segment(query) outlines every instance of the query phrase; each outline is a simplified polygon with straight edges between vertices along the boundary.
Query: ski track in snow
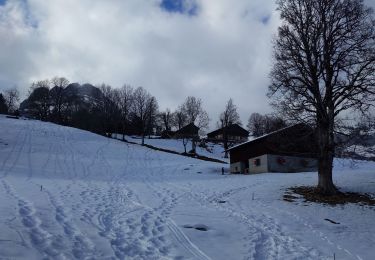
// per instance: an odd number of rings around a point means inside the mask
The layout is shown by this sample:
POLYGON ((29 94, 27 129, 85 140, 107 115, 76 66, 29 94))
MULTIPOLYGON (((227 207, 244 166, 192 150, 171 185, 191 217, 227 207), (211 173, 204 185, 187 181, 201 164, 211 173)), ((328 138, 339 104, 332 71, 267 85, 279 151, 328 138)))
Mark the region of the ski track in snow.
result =
POLYGON ((26 125, 17 132, 17 136, 15 138, 16 142, 13 146, 7 157, 4 160, 2 165, 1 170, 3 174, 2 178, 6 177, 9 173, 10 172, 12 172, 14 167, 15 167, 19 160, 22 152, 24 148, 28 135, 27 130, 28 126, 26 125), (8 168, 6 168, 6 166, 7 162, 13 158, 11 157, 15 157, 12 163, 11 162, 8 168))
MULTIPOLYGON (((337 243, 332 241, 321 231, 316 230, 313 226, 301 217, 291 211, 286 211, 281 209, 277 207, 273 207, 258 200, 254 200, 253 203, 258 204, 258 208, 267 209, 267 213, 268 212, 276 211, 284 215, 288 215, 294 219, 302 225, 309 229, 312 234, 331 245, 335 246, 338 251, 342 251, 345 254, 354 259, 355 258, 359 260, 363 259, 359 256, 354 254, 347 249, 343 247, 337 243)), ((250 191, 252 187, 260 184, 255 184, 253 185, 249 185, 242 187, 231 189, 220 194, 216 194, 208 198, 209 201, 219 201, 225 199, 230 199, 230 197, 238 193, 242 192, 250 191)), ((266 223, 273 223, 272 217, 266 214, 262 216, 267 219, 266 223)), ((309 249, 314 251, 311 257, 318 258, 318 255, 315 249, 309 249)), ((238 209, 242 211, 242 212, 246 212, 246 210, 239 207, 238 209)), ((324 256, 319 256, 320 260, 324 256)), ((258 257, 254 257, 254 259, 258 259, 258 257)), ((249 195, 252 192, 248 192, 249 195)), ((259 240, 264 240, 263 238, 259 240)), ((256 222, 259 223, 259 220, 256 222)))
POLYGON ((32 203, 22 198, 18 195, 16 191, 8 182, 3 179, 2 183, 8 195, 17 201, 17 211, 20 219, 24 227, 30 238, 31 246, 35 247, 40 254, 45 257, 51 257, 55 259, 66 259, 66 257, 61 249, 61 241, 55 237, 46 230, 43 229, 42 220, 38 217, 38 213, 37 211, 32 203))
MULTIPOLYGON (((283 251, 285 258, 287 255, 291 256, 293 252, 301 252, 301 256, 296 256, 291 259, 297 259, 302 256, 306 259, 315 259, 319 258, 316 251, 311 248, 305 248, 297 241, 283 233, 281 229, 273 219, 263 215, 260 217, 243 213, 235 209, 233 209, 227 206, 222 206, 212 199, 212 196, 208 196, 204 193, 198 193, 191 190, 187 190, 186 194, 196 201, 199 201, 202 206, 209 208, 215 207, 215 208, 228 216, 237 220, 244 224, 248 231, 248 235, 241 240, 246 241, 244 247, 248 249, 248 253, 243 259, 280 259, 279 252, 283 251)), ((182 189, 184 188, 180 187, 178 188, 182 189)))
MULTIPOLYGON (((254 216, 250 217, 245 214, 229 208, 220 206, 216 203, 220 198, 227 197, 231 194, 243 190, 248 189, 259 184, 254 184, 250 186, 231 189, 218 196, 217 194, 208 196, 206 193, 197 193, 190 189, 186 189, 183 187, 166 182, 164 183, 180 190, 185 190, 187 195, 191 197, 192 199, 198 201, 203 207, 212 208, 213 203, 218 210, 223 211, 229 216, 237 219, 242 222, 247 226, 249 235, 242 240, 247 241, 244 245, 248 250, 248 254, 244 259, 279 259, 278 253, 282 248, 287 255, 294 251, 297 252, 301 251, 305 253, 305 257, 311 259, 317 259, 317 252, 311 248, 308 249, 303 247, 296 241, 282 233, 280 227, 270 218, 263 219, 265 216, 258 218, 254 216)), ((207 256, 198 249, 194 251, 199 253, 197 254, 193 253, 194 256, 203 255, 198 259, 207 259, 207 256)), ((158 177, 162 178, 162 174, 158 177)), ((294 259, 302 256, 302 254, 294 259)), ((147 163, 149 160, 145 160, 147 163)), ((189 248, 195 248, 193 246, 189 248)))
POLYGON ((179 204, 185 201, 192 201, 202 209, 213 210, 227 218, 228 222, 239 223, 247 232, 241 239, 245 252, 242 259, 312 259, 327 259, 326 255, 307 243, 301 243, 284 229, 273 216, 272 212, 292 218, 316 237, 345 253, 348 259, 361 259, 361 257, 331 240, 321 231, 316 229, 302 217, 290 211, 273 207, 258 200, 253 201, 254 210, 242 207, 229 201, 223 204, 218 202, 242 194, 249 196, 253 188, 265 184, 259 181, 248 185, 229 186, 217 192, 214 188, 197 189, 192 182, 171 182, 170 173, 174 173, 176 177, 185 175, 186 165, 193 159, 189 159, 185 164, 169 164, 159 152, 138 146, 102 138, 95 148, 82 146, 76 129, 34 121, 25 121, 13 135, 14 141, 7 154, 0 165, 0 174, 4 194, 16 204, 15 221, 19 221, 20 227, 13 224, 8 226, 19 233, 20 239, 17 243, 27 248, 36 250, 42 257, 48 259, 182 259, 211 259, 205 248, 201 247, 185 234, 173 218, 173 212, 179 204), (13 174, 20 163, 24 163, 27 167, 24 183, 31 183, 33 189, 37 189, 42 185, 46 185, 38 196, 49 203, 48 215, 39 206, 40 202, 24 196, 25 192, 19 189, 13 181, 6 179, 13 174), (111 157, 113 148, 121 147, 120 163, 114 164, 111 157), (47 151, 42 163, 36 162, 35 153, 39 148, 47 151), (45 149, 35 142, 41 135, 50 141, 45 149), (141 194, 131 183, 136 183, 148 194, 141 194), (109 243, 99 248, 95 243, 100 240, 109 243), (103 250, 108 247, 112 252, 103 250), (49 180, 46 183, 41 177, 49 180), (255 212, 262 208, 263 212, 255 212), (90 234, 86 232, 90 228, 90 234))

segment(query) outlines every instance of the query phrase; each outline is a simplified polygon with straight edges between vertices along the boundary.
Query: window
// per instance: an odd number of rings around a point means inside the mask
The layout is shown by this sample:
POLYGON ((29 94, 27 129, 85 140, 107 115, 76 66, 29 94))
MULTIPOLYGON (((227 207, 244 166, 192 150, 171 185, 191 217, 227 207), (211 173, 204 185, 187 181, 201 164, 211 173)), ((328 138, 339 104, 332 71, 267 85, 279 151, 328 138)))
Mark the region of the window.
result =
POLYGON ((283 157, 278 157, 277 159, 277 163, 280 165, 285 165, 286 161, 287 160, 283 157))
POLYGON ((254 166, 260 166, 261 165, 261 161, 260 158, 256 158, 255 160, 254 158, 254 166))

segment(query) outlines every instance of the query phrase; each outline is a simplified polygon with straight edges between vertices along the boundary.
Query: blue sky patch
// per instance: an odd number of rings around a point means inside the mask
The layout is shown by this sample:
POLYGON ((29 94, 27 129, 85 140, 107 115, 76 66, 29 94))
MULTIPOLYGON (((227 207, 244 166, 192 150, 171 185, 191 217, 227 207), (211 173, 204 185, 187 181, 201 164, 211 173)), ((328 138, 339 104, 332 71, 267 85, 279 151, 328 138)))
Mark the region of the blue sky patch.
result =
MULTIPOLYGON (((29 8, 28 0, 21 0, 17 3, 19 3, 20 8, 22 8, 23 14, 24 17, 23 17, 26 24, 34 28, 38 28, 38 22, 34 16, 32 14, 29 8)), ((0 6, 4 6, 7 2, 9 0, 0 0, 0 6)))
POLYGON ((38 28, 38 22, 37 20, 32 13, 29 7, 28 1, 26 0, 22 0, 22 8, 24 9, 25 21, 28 25, 34 28, 38 28))
POLYGON ((162 0, 160 4, 160 7, 164 10, 171 13, 175 13, 186 14, 190 16, 192 16, 197 15, 198 11, 198 6, 195 0, 162 0))

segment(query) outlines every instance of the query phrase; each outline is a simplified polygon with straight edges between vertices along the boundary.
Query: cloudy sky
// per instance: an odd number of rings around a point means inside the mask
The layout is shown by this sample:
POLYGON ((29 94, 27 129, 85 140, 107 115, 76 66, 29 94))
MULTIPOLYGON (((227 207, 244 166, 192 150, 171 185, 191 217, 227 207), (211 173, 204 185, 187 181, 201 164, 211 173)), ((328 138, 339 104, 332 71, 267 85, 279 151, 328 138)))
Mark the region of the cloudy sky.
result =
MULTIPOLYGON (((274 0, 91 0, 0 0, 0 91, 16 85, 25 96, 31 82, 56 76, 64 76, 72 82, 99 84, 104 82, 114 87, 119 87, 126 83, 135 87, 142 86, 157 98, 161 109, 169 108, 173 110, 190 95, 201 98, 211 118, 211 127, 214 127, 220 113, 229 98, 233 98, 245 126, 248 116, 253 112, 270 113, 269 101, 266 97, 272 50, 271 41, 275 34, 279 21, 274 0)), ((366 1, 375 6, 375 0, 366 1)))

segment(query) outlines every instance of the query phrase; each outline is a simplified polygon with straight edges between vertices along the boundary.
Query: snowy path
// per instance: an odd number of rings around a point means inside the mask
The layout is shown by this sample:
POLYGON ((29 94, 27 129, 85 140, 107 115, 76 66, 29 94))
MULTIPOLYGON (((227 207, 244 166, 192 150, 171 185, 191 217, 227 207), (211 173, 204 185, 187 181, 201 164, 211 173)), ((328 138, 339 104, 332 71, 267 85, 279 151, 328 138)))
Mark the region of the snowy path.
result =
MULTIPOLYGON (((330 207, 288 203, 281 200, 283 189, 293 185, 314 183, 316 176, 311 173, 295 175, 271 174, 250 176, 220 175, 222 165, 160 152, 102 137, 80 130, 32 120, 13 120, 0 117, 0 259, 114 259, 332 259, 335 252, 337 259, 370 259, 374 255, 375 229, 372 224, 375 217, 375 210, 358 206, 330 207), (337 218, 344 224, 334 226, 323 221, 326 216, 337 218)), ((350 184, 355 187, 369 178, 375 167, 370 164, 359 168, 350 184)), ((365 192, 375 192, 375 185, 367 184, 365 192)), ((351 177, 347 175, 341 180, 346 184, 351 177)))

